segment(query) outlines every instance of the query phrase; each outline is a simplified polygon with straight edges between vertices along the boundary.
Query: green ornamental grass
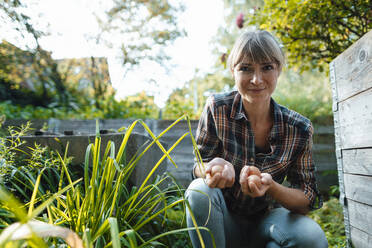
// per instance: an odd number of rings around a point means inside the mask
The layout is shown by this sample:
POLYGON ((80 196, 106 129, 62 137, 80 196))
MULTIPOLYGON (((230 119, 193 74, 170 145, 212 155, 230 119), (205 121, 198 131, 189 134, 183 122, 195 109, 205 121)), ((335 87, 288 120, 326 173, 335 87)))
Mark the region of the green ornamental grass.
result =
MULTIPOLYGON (((142 120, 137 120, 126 130, 122 143, 115 154, 115 144, 109 141, 104 151, 104 155, 100 158, 101 142, 98 125, 95 141, 87 147, 83 171, 83 178, 76 179, 69 166, 70 160, 67 156, 68 146, 64 155, 57 154, 58 160, 52 159, 47 161, 58 164, 54 167, 37 167, 38 170, 32 171, 30 164, 38 160, 32 156, 28 161, 28 170, 21 170, 16 166, 15 159, 3 158, 4 161, 15 162, 11 166, 7 165, 7 172, 13 173, 8 182, 12 189, 13 193, 28 201, 21 203, 10 193, 2 189, 1 194, 0 217, 2 229, 0 247, 21 247, 25 245, 33 247, 63 247, 66 242, 72 247, 80 247, 80 242, 85 247, 173 247, 178 243, 182 247, 190 247, 190 242, 179 242, 178 237, 188 241, 187 231, 191 229, 185 227, 185 208, 189 206, 183 196, 183 191, 175 182, 168 187, 168 182, 172 180, 171 176, 167 175, 158 176, 153 182, 149 180, 164 159, 168 159, 177 167, 170 155, 171 151, 192 131, 188 118, 184 116, 177 120, 161 133, 157 137, 142 120), (141 158, 155 144, 162 150, 163 154, 159 161, 154 161, 154 165, 141 185, 129 187, 128 180, 133 170, 141 158), (126 164, 125 151, 130 136, 136 124, 141 124, 151 137, 152 141, 145 145, 143 151, 138 153, 126 164), (190 132, 184 133, 167 151, 162 145, 159 140, 166 132, 184 118, 188 120, 190 132), (56 192, 52 192, 49 187, 57 179, 58 184, 56 192)), ((7 153, 13 155, 20 142, 14 134, 11 145, 17 147, 7 153)), ((2 139, 3 150, 7 147, 8 141, 2 139)), ((208 230, 202 227, 195 227, 200 238, 200 229, 208 230)), ((196 147, 195 141, 191 134, 194 147, 196 147)), ((39 152, 37 147, 32 153, 39 152)), ((205 245, 201 239, 202 248, 205 245)))

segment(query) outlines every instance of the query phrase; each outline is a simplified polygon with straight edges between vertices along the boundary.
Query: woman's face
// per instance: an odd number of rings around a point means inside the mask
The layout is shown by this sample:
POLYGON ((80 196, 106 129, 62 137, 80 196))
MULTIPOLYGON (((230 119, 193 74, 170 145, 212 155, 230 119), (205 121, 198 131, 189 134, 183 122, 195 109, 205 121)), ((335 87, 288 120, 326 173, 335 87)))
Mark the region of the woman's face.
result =
POLYGON ((268 62, 257 64, 244 59, 242 62, 235 66, 233 74, 237 88, 242 97, 244 101, 251 103, 264 102, 270 102, 270 98, 276 87, 277 81, 280 74, 280 70, 278 66, 275 62, 268 62))

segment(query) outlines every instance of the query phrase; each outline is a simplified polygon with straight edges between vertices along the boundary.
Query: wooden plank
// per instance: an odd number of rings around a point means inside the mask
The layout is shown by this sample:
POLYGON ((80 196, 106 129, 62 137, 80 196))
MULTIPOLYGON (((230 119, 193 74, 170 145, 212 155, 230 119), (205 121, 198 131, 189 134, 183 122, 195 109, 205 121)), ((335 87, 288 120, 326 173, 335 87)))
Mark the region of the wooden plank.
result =
POLYGON ((350 223, 351 226, 363 231, 370 235, 372 235, 372 206, 361 203, 348 199, 347 202, 347 206, 349 215, 349 219, 350 223))
POLYGON ((358 174, 363 175, 372 176, 372 148, 367 148, 365 149, 358 149, 346 150, 342 150, 343 165, 344 167, 343 169, 345 173, 354 174, 358 174))
POLYGON ((356 201, 370 205, 372 205, 372 177, 349 174, 344 174, 345 193, 347 198, 356 201))
POLYGON ((369 234, 358 229, 354 227, 351 227, 351 231, 352 243, 354 247, 361 248, 371 248, 372 246, 372 235, 369 235, 369 234))
POLYGON ((365 147, 372 147, 372 89, 371 89, 355 96, 339 104, 339 123, 340 131, 338 135, 336 132, 336 136, 340 135, 340 144, 342 149, 358 148, 365 147))
POLYGON ((336 88, 338 96, 338 103, 350 97, 367 89, 372 87, 372 41, 372 31, 370 31, 361 38, 346 50, 334 60, 333 60, 335 68, 335 80, 337 84, 336 88))

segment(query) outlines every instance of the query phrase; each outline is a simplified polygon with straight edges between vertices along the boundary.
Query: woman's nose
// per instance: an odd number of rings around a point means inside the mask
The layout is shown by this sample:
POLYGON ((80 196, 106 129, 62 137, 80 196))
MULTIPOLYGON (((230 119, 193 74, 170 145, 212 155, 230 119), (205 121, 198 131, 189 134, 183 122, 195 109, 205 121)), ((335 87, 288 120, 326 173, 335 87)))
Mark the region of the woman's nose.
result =
POLYGON ((255 72, 253 75, 252 80, 251 78, 251 83, 254 84, 258 84, 262 83, 262 76, 261 72, 255 72))

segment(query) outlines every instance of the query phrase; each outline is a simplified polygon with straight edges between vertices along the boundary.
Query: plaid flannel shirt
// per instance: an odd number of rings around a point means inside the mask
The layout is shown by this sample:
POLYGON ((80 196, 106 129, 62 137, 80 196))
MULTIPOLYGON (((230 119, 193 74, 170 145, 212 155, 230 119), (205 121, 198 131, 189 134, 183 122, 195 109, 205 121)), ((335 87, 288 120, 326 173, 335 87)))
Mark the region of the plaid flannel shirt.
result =
MULTIPOLYGON (((274 123, 268 139, 271 150, 267 153, 256 153, 253 131, 243 109, 241 97, 237 91, 227 93, 215 94, 208 98, 206 105, 202 114, 196 134, 196 140, 203 162, 208 162, 216 157, 220 157, 232 163, 235 169, 235 182, 233 186, 222 190, 228 209, 238 215, 247 216, 259 215, 275 204, 268 195, 255 198, 243 195, 239 182, 239 174, 244 165, 256 166, 263 172, 269 173, 276 182, 283 183, 285 178, 290 183, 290 187, 302 189, 306 196, 310 201, 310 209, 316 209, 322 207, 322 199, 317 188, 314 173, 314 165, 312 157, 312 140, 313 128, 310 120, 293 111, 281 106, 271 99, 271 103, 273 107, 274 123)), ((198 166, 196 162, 194 166, 198 166)))

